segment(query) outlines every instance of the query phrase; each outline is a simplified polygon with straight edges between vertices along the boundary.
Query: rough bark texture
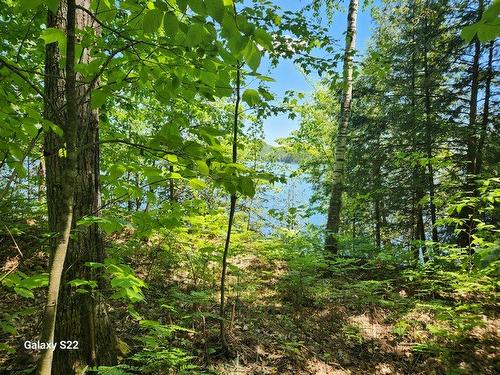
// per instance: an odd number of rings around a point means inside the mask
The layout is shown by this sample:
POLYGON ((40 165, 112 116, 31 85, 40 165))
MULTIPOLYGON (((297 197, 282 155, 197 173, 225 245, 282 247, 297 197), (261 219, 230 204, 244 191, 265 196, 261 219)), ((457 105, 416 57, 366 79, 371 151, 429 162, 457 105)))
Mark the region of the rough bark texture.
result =
POLYGON ((338 246, 335 235, 339 232, 342 197, 344 189, 344 176, 348 126, 350 117, 352 99, 353 57, 355 49, 356 35, 356 22, 358 7, 358 0, 350 0, 349 8, 343 71, 343 96, 341 106, 340 121, 336 139, 334 159, 335 160, 328 214, 326 229, 325 244, 325 251, 332 253, 338 253, 338 246))
MULTIPOLYGON (((98 293, 82 295, 74 293, 67 283, 74 279, 97 279, 97 274, 84 264, 89 261, 101 262, 103 258, 103 245, 100 233, 96 225, 83 228, 75 228, 75 223, 83 216, 97 212, 100 205, 98 112, 90 108, 90 97, 84 97, 89 85, 79 84, 76 88, 76 98, 75 106, 77 126, 75 148, 94 143, 95 147, 85 147, 77 155, 73 212, 73 227, 74 236, 70 242, 65 262, 60 292, 55 335, 55 341, 70 340, 79 342, 79 350, 55 350, 52 374, 74 374, 77 368, 86 365, 114 363, 116 359, 114 339, 111 328, 106 316, 102 299, 98 293)), ((66 183, 64 176, 65 163, 59 151, 64 145, 64 140, 53 133, 48 133, 45 138, 44 146, 49 227, 52 232, 61 232, 64 222, 60 214, 64 211, 64 205, 60 197, 66 183)), ((60 66, 60 54, 56 44, 49 44, 46 50, 46 67, 45 94, 54 106, 61 109, 58 114, 51 110, 51 105, 45 102, 45 117, 60 126, 65 131, 65 122, 60 115, 65 107, 64 80, 65 73, 60 66)), ((47 27, 66 28, 66 1, 61 1, 57 15, 49 11, 47 27)), ((99 32, 88 15, 77 9, 75 21, 77 30, 92 27, 95 32, 99 32)), ((84 50, 78 58, 84 63, 90 61, 89 50, 84 50)), ((77 0, 75 5, 90 8, 90 0, 77 0)))
MULTIPOLYGON (((64 181, 60 188, 58 200, 59 200, 58 235, 55 240, 51 261, 49 285, 42 326, 41 338, 42 342, 54 343, 57 317, 59 307, 62 276, 66 257, 68 251, 74 211, 74 195, 76 178, 76 131, 78 126, 76 112, 76 79, 74 67, 75 53, 75 0, 68 0, 66 15, 67 50, 66 55, 66 77, 63 95, 66 99, 65 121, 60 125, 64 131, 64 152, 59 156, 61 169, 58 173, 64 181)), ((47 349, 42 352, 37 371, 41 375, 50 375, 55 367, 53 361, 54 353, 53 349, 47 349)))

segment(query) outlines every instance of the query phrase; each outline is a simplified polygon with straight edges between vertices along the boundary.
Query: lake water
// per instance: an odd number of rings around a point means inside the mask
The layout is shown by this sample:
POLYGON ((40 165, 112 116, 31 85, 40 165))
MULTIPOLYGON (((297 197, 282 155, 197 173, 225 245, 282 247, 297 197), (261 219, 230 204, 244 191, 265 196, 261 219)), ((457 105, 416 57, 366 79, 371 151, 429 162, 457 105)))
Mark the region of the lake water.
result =
POLYGON ((312 186, 306 179, 306 175, 302 174, 295 176, 291 174, 299 169, 297 164, 283 163, 273 163, 267 170, 271 169, 275 175, 286 176, 286 183, 275 183, 272 185, 260 185, 254 198, 251 204, 253 213, 250 220, 250 224, 256 224, 260 221, 264 221, 264 225, 259 229, 265 234, 269 234, 279 227, 286 227, 290 229, 300 230, 310 224, 324 226, 326 222, 326 215, 316 212, 306 212, 311 210, 310 198, 313 192, 312 186))

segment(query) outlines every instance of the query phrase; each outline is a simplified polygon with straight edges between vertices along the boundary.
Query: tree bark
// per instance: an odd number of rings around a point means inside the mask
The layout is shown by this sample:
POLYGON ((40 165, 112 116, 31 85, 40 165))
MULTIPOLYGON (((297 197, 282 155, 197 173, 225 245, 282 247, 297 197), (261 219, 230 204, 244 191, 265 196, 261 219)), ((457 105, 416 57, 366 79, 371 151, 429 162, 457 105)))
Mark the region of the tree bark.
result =
POLYGON ((494 42, 491 42, 489 46, 487 69, 485 86, 484 103, 483 111, 482 115, 481 132, 477 150, 476 166, 475 175, 482 173, 483 156, 485 143, 488 130, 490 111, 491 85, 492 80, 493 76, 493 68, 494 42))
MULTIPOLYGON (((220 318, 220 338, 224 350, 228 350, 225 334, 225 286, 227 263, 230 241, 236 206, 237 197, 235 192, 230 197, 230 207, 227 231, 222 261, 222 266, 220 286, 220 304, 219 308, 220 318)), ((236 86, 235 90, 236 94, 236 98, 234 110, 233 127, 232 158, 233 163, 237 163, 238 132, 239 116, 241 81, 241 68, 238 61, 237 63, 236 80, 236 86)))
MULTIPOLYGON (((61 280, 54 338, 56 342, 63 341, 79 341, 78 350, 55 350, 53 359, 52 374, 74 374, 81 367, 116 363, 116 354, 114 336, 104 308, 104 302, 100 293, 93 291, 86 294, 76 294, 67 283, 74 279, 97 280, 99 275, 84 264, 89 261, 102 262, 104 258, 103 242, 97 225, 81 228, 75 228, 76 223, 81 217, 99 212, 100 203, 98 112, 90 108, 90 93, 86 84, 76 84, 76 80, 84 79, 74 72, 75 57, 83 64, 91 61, 90 50, 84 49, 80 55, 66 58, 66 73, 60 67, 61 56, 56 44, 49 44, 46 49, 45 78, 44 90, 48 100, 45 104, 44 117, 62 127, 64 134, 64 140, 52 132, 46 134, 44 144, 48 214, 50 232, 67 233, 68 228, 64 213, 68 211, 67 202, 61 199, 69 185, 75 187, 71 204, 72 218, 70 225, 72 235, 69 241, 61 280), (67 146, 67 158, 61 151, 68 136, 68 124, 73 127, 74 152, 67 146), (66 176, 68 168, 67 160, 74 155, 73 184, 66 176), (65 123, 61 123, 59 115, 51 109, 55 108, 66 108, 67 114, 65 123), (81 147, 89 144, 96 145, 92 147, 81 147)), ((94 26, 91 18, 84 12, 76 9, 77 5, 89 9, 91 0, 59 1, 59 11, 55 14, 49 11, 47 26, 62 29, 68 29, 67 53, 70 52, 70 37, 75 44, 75 30, 92 27, 97 34, 100 30, 94 26)), ((61 266, 55 251, 51 258, 52 268, 61 266)), ((103 287, 101 279, 98 290, 103 287)))
POLYGON ((382 227, 381 219, 380 198, 377 196, 374 201, 374 206, 375 226, 375 238, 377 249, 381 250, 381 225, 382 227))
MULTIPOLYGON (((467 146, 466 159, 466 170, 465 194, 469 196, 473 196, 475 188, 474 177, 477 171, 478 142, 477 117, 478 96, 479 88, 479 73, 481 53, 481 46, 477 35, 474 40, 474 52, 471 71, 471 87, 469 105, 468 128, 466 134, 466 142, 467 146)), ((473 209, 467 205, 460 211, 460 218, 463 222, 460 228, 461 230, 458 236, 458 246, 462 248, 467 248, 469 252, 472 252, 471 244, 473 231, 475 227, 473 219, 473 209)), ((478 10, 478 14, 482 14, 483 4, 483 0, 479 0, 478 10)))
POLYGON ((428 178, 429 207, 431 218, 431 223, 432 241, 438 242, 438 234, 436 224, 436 209, 434 201, 435 196, 434 173, 434 169, 431 161, 433 154, 432 150, 433 144, 433 137, 432 130, 433 126, 432 119, 432 113, 431 92, 430 87, 432 80, 428 58, 428 49, 425 45, 424 56, 424 95, 425 117, 426 143, 428 178))
MULTIPOLYGON (((51 264, 48 293, 43 320, 41 336, 41 341, 47 343, 54 343, 56 323, 62 276, 70 239, 74 212, 75 182, 77 168, 76 157, 76 132, 78 125, 78 121, 76 113, 76 77, 74 68, 75 62, 75 0, 69 0, 67 4, 66 21, 67 44, 66 51, 66 75, 65 86, 66 108, 66 121, 63 127, 65 144, 58 151, 57 156, 61 167, 57 174, 62 177, 64 182, 60 187, 58 224, 56 228, 50 228, 63 235, 56 239, 57 243, 51 258, 51 264)), ((54 350, 47 349, 42 352, 37 371, 39 375, 50 375, 55 367, 53 364, 54 350)))
POLYGON ((344 190, 344 180, 347 139, 348 126, 350 118, 352 99, 353 61, 353 56, 355 51, 356 33, 356 22, 358 7, 358 0, 350 0, 348 15, 348 19, 343 68, 343 96, 341 106, 340 120, 336 140, 334 158, 334 167, 331 192, 329 205, 325 239, 325 250, 330 253, 335 254, 338 252, 338 245, 336 237, 339 231, 341 214, 342 194, 344 190))

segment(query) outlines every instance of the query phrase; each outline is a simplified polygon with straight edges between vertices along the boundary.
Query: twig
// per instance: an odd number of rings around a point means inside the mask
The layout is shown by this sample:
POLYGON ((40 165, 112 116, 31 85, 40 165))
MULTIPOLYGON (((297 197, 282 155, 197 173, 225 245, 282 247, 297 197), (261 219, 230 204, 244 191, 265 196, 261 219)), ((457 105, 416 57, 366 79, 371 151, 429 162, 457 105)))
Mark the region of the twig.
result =
POLYGON ((14 237, 9 229, 6 225, 4 225, 12 239, 16 248, 19 253, 22 258, 23 256, 23 254, 20 249, 14 237))
MULTIPOLYGON (((24 154, 22 158, 19 162, 22 164, 34 147, 38 138, 42 132, 42 128, 40 128, 37 133, 35 137, 33 137, 24 154)), ((18 170, 14 169, 9 177, 6 185, 0 193, 0 201, 4 198, 8 191, 13 181, 17 174, 17 171, 18 170)))

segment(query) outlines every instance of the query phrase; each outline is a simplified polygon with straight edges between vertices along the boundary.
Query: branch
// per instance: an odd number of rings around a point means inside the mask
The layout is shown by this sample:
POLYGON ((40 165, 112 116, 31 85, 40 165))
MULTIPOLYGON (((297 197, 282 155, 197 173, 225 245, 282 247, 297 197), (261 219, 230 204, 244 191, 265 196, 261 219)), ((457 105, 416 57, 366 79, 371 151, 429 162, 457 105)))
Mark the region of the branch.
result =
POLYGON ((0 58, 0 68, 3 66, 7 67, 8 69, 21 78, 39 95, 43 98, 46 103, 48 103, 52 110, 55 116, 58 116, 59 110, 59 109, 55 107, 51 100, 44 94, 40 88, 25 76, 21 73, 19 69, 13 65, 10 64, 4 60, 5 59, 0 58))
MULTIPOLYGON (((38 138, 42 132, 42 128, 40 128, 35 136, 31 141, 22 157, 22 159, 18 162, 22 164, 29 153, 31 152, 35 145, 38 138)), ((13 181, 17 174, 17 171, 18 170, 14 169, 9 177, 6 185, 2 191, 0 193, 0 201, 4 198, 8 191, 13 181)))

